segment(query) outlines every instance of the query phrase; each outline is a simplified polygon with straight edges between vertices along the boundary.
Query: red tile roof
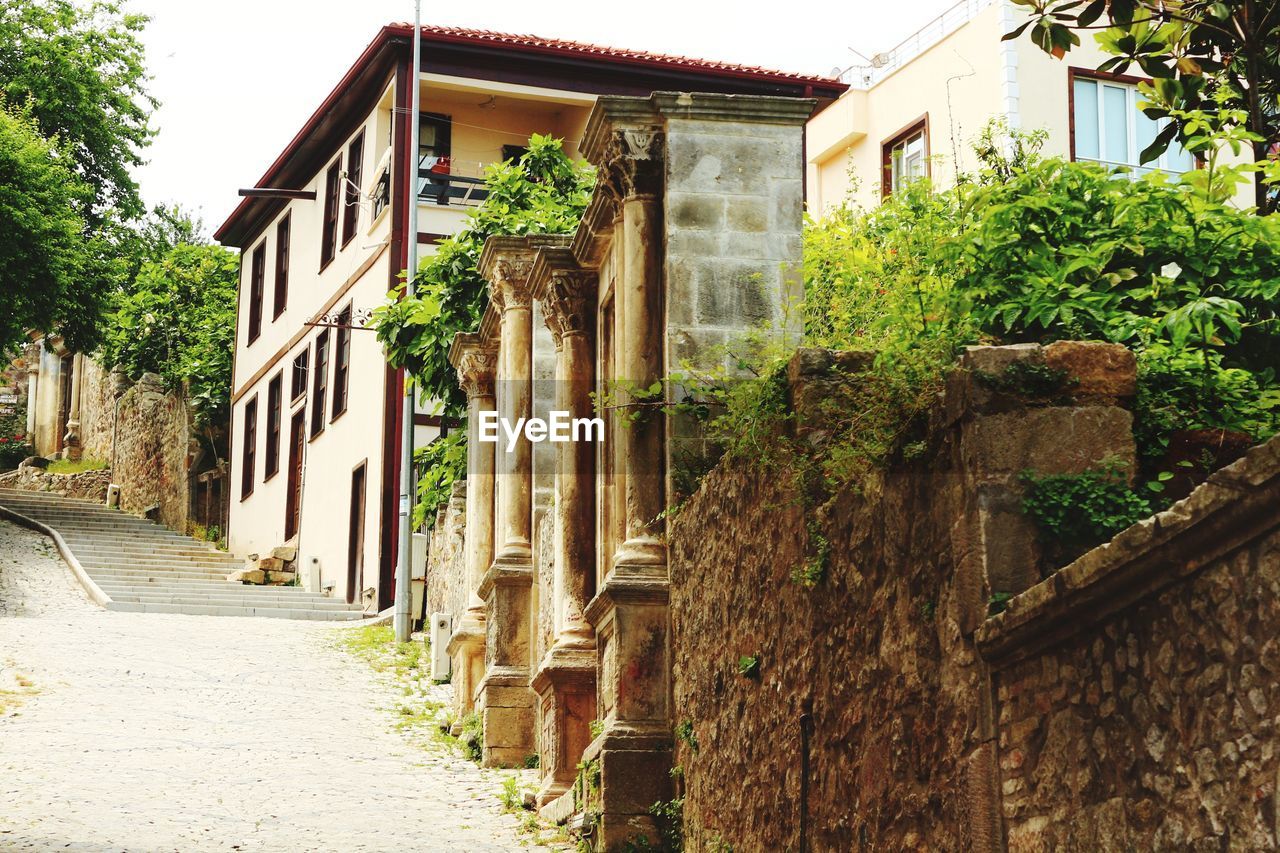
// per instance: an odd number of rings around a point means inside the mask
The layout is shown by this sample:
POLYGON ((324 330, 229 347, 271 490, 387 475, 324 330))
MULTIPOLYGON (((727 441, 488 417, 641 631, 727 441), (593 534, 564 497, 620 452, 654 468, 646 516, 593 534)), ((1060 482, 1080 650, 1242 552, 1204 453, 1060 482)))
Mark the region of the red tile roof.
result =
MULTIPOLYGON (((820 75, 808 75, 722 61, 628 49, 533 35, 505 33, 487 30, 433 25, 422 25, 423 38, 433 41, 454 41, 468 43, 485 43, 549 54, 572 54, 598 59, 682 68, 699 71, 785 80, 793 82, 843 86, 837 79, 820 75)), ((404 22, 391 25, 411 35, 412 23, 404 22)))

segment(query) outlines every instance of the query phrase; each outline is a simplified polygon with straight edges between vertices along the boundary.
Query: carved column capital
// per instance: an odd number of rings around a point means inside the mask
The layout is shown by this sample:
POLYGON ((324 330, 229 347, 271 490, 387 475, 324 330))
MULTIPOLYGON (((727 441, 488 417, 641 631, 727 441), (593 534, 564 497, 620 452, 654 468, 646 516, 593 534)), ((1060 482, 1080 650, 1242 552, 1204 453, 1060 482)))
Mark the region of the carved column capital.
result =
POLYGON ((476 346, 468 349, 460 356, 458 367, 459 383, 469 399, 480 397, 492 397, 494 393, 494 384, 498 358, 497 348, 476 346))
POLYGON ((665 148, 665 135, 660 129, 642 128, 618 128, 612 131, 601 162, 602 185, 619 200, 635 196, 654 195, 661 191, 665 148))
POLYGON ((516 308, 530 308, 532 299, 528 284, 529 275, 532 264, 528 259, 502 258, 495 262, 492 269, 490 285, 490 297, 501 312, 516 308))
POLYGON ((596 286, 596 275, 594 271, 584 270, 559 269, 550 272, 548 282, 540 301, 545 321, 559 347, 564 336, 585 334, 589 326, 594 306, 593 298, 596 286))

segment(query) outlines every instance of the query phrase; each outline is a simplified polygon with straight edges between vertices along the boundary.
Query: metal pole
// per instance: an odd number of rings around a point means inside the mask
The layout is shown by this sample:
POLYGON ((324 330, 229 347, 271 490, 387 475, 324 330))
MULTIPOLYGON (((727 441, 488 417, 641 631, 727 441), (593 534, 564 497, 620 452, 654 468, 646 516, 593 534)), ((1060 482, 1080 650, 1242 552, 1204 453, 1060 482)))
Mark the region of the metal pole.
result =
MULTIPOLYGON (((399 505, 399 543, 396 568, 393 624, 396 642, 408 642, 411 634, 411 564, 413 539, 411 521, 411 510, 416 489, 413 479, 414 432, 414 391, 407 370, 404 375, 402 446, 399 505)), ((420 17, 421 0, 415 0, 414 29, 412 43, 411 95, 409 156, 411 161, 409 188, 409 206, 407 243, 406 298, 413 298, 418 256, 417 246, 418 218, 420 75, 421 32, 420 17)))

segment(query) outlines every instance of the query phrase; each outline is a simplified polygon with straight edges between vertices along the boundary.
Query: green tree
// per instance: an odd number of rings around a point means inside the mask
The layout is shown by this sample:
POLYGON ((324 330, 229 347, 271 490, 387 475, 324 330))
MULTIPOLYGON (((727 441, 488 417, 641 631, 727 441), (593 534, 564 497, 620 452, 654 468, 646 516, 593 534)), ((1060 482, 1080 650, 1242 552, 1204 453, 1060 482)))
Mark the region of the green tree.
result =
POLYGON ((440 401, 446 414, 460 415, 466 402, 446 357, 455 333, 475 331, 487 301, 487 286, 476 268, 485 240, 491 235, 553 234, 573 232, 584 210, 594 183, 594 170, 584 164, 575 164, 565 155, 560 140, 536 134, 531 139, 527 153, 517 160, 490 166, 486 172, 487 197, 481 205, 471 210, 463 229, 440 244, 420 265, 413 298, 404 298, 403 286, 389 295, 388 302, 374 313, 377 335, 394 366, 408 368, 422 398, 440 401))
MULTIPOLYGON (((1256 163, 1273 157, 1280 139, 1280 0, 1087 0, 1014 0, 1028 9, 1031 19, 1004 37, 1016 38, 1029 28, 1031 37, 1040 48, 1060 58, 1080 43, 1080 31, 1097 31, 1097 41, 1112 57, 1098 66, 1102 71, 1123 72, 1135 64, 1155 82, 1141 86, 1146 98, 1144 111, 1149 117, 1171 119, 1141 156, 1144 163, 1155 158, 1177 137, 1191 151, 1200 153, 1207 130, 1220 131, 1237 122, 1247 133, 1256 163), (1206 129, 1206 116, 1226 118, 1206 129)), ((1275 169, 1270 179, 1263 170, 1255 174, 1255 204, 1260 214, 1275 211, 1278 196, 1267 184, 1274 181, 1275 169)))
POLYGON ((106 367, 119 368, 135 379, 145 372, 160 374, 171 389, 186 388, 199 424, 216 425, 226 420, 229 404, 239 260, 236 254, 217 246, 180 243, 169 250, 161 260, 144 262, 129 292, 119 294, 105 331, 101 354, 106 367))
POLYGON ((123 13, 116 2, 73 3, 69 0, 0 0, 0 92, 13 104, 30 104, 31 113, 43 136, 57 139, 80 177, 93 191, 76 201, 77 209, 92 227, 112 210, 126 222, 144 212, 130 169, 142 163, 141 151, 153 135, 147 121, 157 102, 148 94, 143 45, 138 37, 148 19, 141 15, 123 13))
POLYGON ((40 134, 33 119, 23 112, 7 108, 0 100, 0 271, 0 299, 5 309, 0 314, 0 352, 10 348, 22 340, 29 328, 48 333, 67 333, 68 343, 74 345, 82 326, 80 312, 96 312, 100 294, 86 283, 84 273, 86 258, 81 234, 84 223, 76 211, 91 192, 74 174, 60 151, 40 134))

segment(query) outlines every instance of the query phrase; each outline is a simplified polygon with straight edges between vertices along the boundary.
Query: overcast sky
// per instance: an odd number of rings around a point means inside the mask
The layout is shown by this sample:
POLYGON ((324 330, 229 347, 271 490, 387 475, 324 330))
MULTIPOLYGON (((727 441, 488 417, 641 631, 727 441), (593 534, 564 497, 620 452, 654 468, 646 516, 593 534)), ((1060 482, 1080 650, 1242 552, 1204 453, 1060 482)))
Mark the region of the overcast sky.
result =
MULTIPOLYGON (((413 20, 413 0, 222 0, 211 4, 174 0, 130 0, 125 7, 153 17, 145 36, 154 95, 163 103, 152 120, 159 132, 138 175, 147 203, 176 202, 201 215, 210 233, 235 206, 237 188, 251 186, 307 119, 384 23, 413 20)), ((422 22, 525 33, 822 74, 858 61, 849 47, 867 54, 888 49, 951 5, 954 0, 807 0, 800 2, 657 0, 636 3, 571 0, 423 0, 422 22)))

